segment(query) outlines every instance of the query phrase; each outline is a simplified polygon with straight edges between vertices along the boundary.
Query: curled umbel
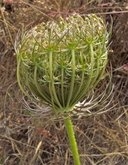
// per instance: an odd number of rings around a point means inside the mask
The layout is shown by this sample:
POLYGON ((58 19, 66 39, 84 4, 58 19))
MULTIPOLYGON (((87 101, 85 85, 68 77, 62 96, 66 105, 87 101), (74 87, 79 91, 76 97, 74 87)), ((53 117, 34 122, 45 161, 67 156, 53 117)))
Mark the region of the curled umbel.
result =
POLYGON ((107 62, 107 53, 108 35, 105 24, 103 19, 94 14, 90 14, 85 16, 81 16, 78 14, 74 14, 64 19, 60 17, 58 20, 54 20, 39 24, 31 30, 27 32, 25 32, 17 49, 17 76, 19 85, 22 90, 25 94, 35 98, 39 99, 44 103, 48 104, 56 110, 60 112, 67 111, 73 107, 74 107, 77 102, 81 101, 85 98, 89 91, 93 89, 102 78, 107 62))

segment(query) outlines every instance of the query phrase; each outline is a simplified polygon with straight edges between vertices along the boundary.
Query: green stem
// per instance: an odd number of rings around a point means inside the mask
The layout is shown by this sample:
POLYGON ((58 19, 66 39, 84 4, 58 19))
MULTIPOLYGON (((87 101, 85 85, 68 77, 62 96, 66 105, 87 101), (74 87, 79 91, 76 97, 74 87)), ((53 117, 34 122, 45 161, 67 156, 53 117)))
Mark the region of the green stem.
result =
POLYGON ((80 161, 80 157, 78 152, 78 148, 75 136, 73 125, 71 118, 72 117, 66 117, 64 120, 65 127, 67 132, 70 145, 71 152, 72 152, 74 163, 74 165, 81 165, 80 161))

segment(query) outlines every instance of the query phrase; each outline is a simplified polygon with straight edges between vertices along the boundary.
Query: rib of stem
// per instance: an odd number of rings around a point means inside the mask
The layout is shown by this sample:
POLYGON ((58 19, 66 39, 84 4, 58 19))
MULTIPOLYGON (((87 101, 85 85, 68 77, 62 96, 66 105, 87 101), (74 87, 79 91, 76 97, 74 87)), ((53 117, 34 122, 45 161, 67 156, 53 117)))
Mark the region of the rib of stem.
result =
POLYGON ((80 157, 78 152, 78 148, 75 136, 73 125, 72 121, 70 116, 67 116, 64 120, 64 122, 65 126, 69 141, 70 147, 72 154, 74 162, 74 165, 81 165, 80 161, 80 157))
POLYGON ((62 108, 62 107, 58 98, 55 87, 54 82, 53 75, 54 77, 53 70, 53 53, 54 52, 50 51, 49 56, 49 70, 50 80, 49 87, 51 96, 52 104, 53 108, 55 104, 55 102, 58 106, 58 107, 62 108))
POLYGON ((69 94, 67 102, 67 107, 68 107, 71 101, 73 95, 73 91, 75 82, 75 66, 76 68, 75 63, 75 59, 76 61, 75 56, 75 50, 73 50, 75 49, 71 50, 72 58, 72 67, 71 65, 72 69, 71 81, 69 94))

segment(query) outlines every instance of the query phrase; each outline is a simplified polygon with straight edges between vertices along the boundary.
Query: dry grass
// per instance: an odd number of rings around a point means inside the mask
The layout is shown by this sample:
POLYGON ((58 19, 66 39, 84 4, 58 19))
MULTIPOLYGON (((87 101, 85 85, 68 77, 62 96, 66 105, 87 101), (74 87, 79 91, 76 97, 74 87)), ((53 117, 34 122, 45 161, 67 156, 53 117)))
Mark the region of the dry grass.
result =
MULTIPOLYGON (((58 1, 55 0, 42 2, 35 0, 34 4, 20 3, 13 4, 14 8, 14 12, 9 13, 1 10, 0 21, 0 96, 0 165, 40 165, 44 164, 49 165, 72 165, 72 158, 69 150, 64 127, 61 120, 55 119, 51 113, 42 118, 42 116, 28 111, 23 104, 23 98, 16 81, 16 59, 13 46, 18 32, 19 35, 20 30, 25 28, 28 29, 39 23, 48 19, 53 19, 61 14, 61 15, 66 16, 75 11, 85 14, 91 12, 95 12, 102 13, 109 24, 112 19, 113 21, 113 27, 111 41, 112 41, 110 49, 108 71, 112 74, 111 81, 111 85, 114 87, 110 97, 107 98, 109 91, 107 93, 102 101, 92 110, 88 111, 83 108, 84 116, 80 115, 79 116, 73 115, 75 128, 77 137, 82 160, 82 165, 127 165, 128 159, 128 76, 128 72, 123 70, 123 66, 121 69, 116 69, 128 63, 128 40, 127 36, 128 28, 125 23, 128 22, 127 11, 128 4, 124 1, 122 4, 120 1, 105 3, 105 0, 93 1, 66 1, 62 0, 58 1), (99 110, 103 109, 104 113, 99 110), (116 15, 113 11, 117 11, 116 15), (107 100, 103 102, 106 97, 107 100), (109 103, 107 107, 105 105, 109 103)), ((96 97, 105 91, 104 89, 108 81, 107 77, 99 86, 95 92, 96 97)), ((31 108, 35 109, 34 105, 30 103, 31 108)), ((77 109, 76 112, 81 110, 77 109)))

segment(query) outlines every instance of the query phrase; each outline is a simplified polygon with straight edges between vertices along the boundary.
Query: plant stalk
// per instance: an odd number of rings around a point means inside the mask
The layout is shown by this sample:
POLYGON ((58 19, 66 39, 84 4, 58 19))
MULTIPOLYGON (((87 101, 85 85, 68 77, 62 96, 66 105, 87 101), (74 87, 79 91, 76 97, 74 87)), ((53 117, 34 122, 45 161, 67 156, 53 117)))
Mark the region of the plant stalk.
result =
POLYGON ((78 152, 78 148, 75 136, 73 125, 71 118, 72 117, 67 116, 64 120, 65 127, 67 132, 69 141, 70 147, 72 154, 74 162, 74 165, 81 165, 80 161, 80 157, 78 152))

